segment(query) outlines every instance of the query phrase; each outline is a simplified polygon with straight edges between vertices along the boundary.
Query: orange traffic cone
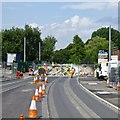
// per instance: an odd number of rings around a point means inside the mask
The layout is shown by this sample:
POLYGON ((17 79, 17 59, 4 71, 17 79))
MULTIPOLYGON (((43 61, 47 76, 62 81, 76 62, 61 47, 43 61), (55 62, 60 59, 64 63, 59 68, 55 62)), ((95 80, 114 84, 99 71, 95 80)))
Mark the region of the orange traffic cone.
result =
POLYGON ((120 88, 120 81, 118 81, 117 84, 116 90, 118 90, 119 92, 120 88))
POLYGON ((36 82, 34 83, 38 83, 38 77, 36 75, 36 82))
POLYGON ((40 82, 40 86, 42 87, 43 83, 44 82, 40 82))
POLYGON ((38 88, 38 86, 36 86, 35 95, 35 100, 38 101, 39 99, 38 88))
POLYGON ((34 76, 34 80, 33 82, 35 85, 36 81, 36 78, 34 76))
POLYGON ((39 78, 40 82, 42 82, 42 79, 40 75, 39 78))
POLYGON ((106 86, 105 84, 106 87, 110 87, 109 77, 107 80, 106 86))
POLYGON ((24 120, 24 115, 22 114, 20 114, 20 120, 24 120))
POLYGON ((42 87, 40 85, 39 89, 39 93, 38 93, 40 98, 42 98, 42 87))
POLYGON ((33 96, 32 99, 30 107, 28 114, 28 118, 36 118, 37 116, 37 110, 36 105, 35 96, 33 96))
POLYGON ((46 94, 45 85, 44 83, 42 86, 42 95, 45 95, 46 94))
POLYGON ((45 84, 49 83, 48 82, 48 76, 46 76, 45 79, 45 84))

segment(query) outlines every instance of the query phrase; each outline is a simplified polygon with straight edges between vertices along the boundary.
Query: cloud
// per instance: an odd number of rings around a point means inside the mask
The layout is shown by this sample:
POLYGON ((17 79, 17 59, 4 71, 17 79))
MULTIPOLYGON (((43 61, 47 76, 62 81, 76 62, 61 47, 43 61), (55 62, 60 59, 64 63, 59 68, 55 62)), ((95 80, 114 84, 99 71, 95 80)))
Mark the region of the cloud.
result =
POLYGON ((86 42, 89 38, 90 40, 92 32, 102 27, 107 27, 111 24, 108 23, 111 23, 112 27, 117 28, 117 23, 112 21, 114 20, 114 18, 108 17, 97 20, 94 20, 90 18, 86 17, 81 17, 77 15, 76 15, 72 17, 63 21, 63 22, 58 24, 58 23, 47 24, 43 25, 39 25, 35 23, 31 24, 34 27, 39 27, 42 33, 41 35, 42 39, 49 35, 55 36, 58 41, 56 47, 56 49, 61 49, 67 47, 67 45, 71 43, 73 38, 76 34, 80 36, 79 37, 84 41, 82 42, 86 42), (106 20, 106 21, 103 20, 107 19, 106 20))
POLYGON ((102 2, 90 2, 92 3, 88 2, 85 2, 81 3, 83 2, 79 3, 80 4, 77 3, 75 4, 62 6, 62 9, 74 9, 85 10, 89 9, 94 10, 101 10, 110 9, 118 7, 118 3, 116 2, 104 2, 106 3, 102 2))
MULTIPOLYGON (((96 0, 16 0, 18 1, 14 0, 2 0, 2 2, 96 2, 96 0)), ((120 0, 97 0, 97 2, 118 2, 120 0)))
POLYGON ((28 25, 31 26, 33 28, 38 28, 36 27, 40 28, 40 26, 36 23, 32 23, 28 25))

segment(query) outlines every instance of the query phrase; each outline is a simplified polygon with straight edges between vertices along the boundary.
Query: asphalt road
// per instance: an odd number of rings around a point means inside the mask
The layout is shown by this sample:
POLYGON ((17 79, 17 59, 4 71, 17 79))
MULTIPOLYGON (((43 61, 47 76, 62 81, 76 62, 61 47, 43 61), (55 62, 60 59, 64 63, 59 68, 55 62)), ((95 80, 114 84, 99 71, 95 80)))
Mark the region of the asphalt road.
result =
POLYGON ((95 99, 82 89, 81 88, 78 83, 76 79, 74 78, 68 78, 60 77, 57 81, 56 80, 52 86, 51 86, 49 94, 49 107, 50 117, 53 118, 116 118, 117 120, 118 116, 118 112, 114 111, 103 104, 97 100, 95 99))
MULTIPOLYGON (((107 107, 103 104, 98 101, 92 97, 82 89, 80 87, 75 78, 63 77, 49 77, 48 82, 49 80, 49 83, 53 82, 49 90, 49 94, 47 94, 48 100, 48 102, 49 114, 51 118, 118 118, 118 113, 107 107)), ((2 117, 5 118, 19 118, 20 113, 24 114, 25 118, 27 118, 28 114, 29 106, 30 108, 31 99, 35 92, 35 85, 30 83, 33 81, 33 78, 27 78, 29 79, 19 80, 7 81, 3 83, 2 90, 1 92, 0 90, 0 94, 2 94, 2 117)), ((43 98, 40 102, 39 100, 37 103, 38 116, 36 117, 42 117, 42 102, 43 98)))
MULTIPOLYGON (((0 94, 2 94, 2 118, 19 118, 20 114, 23 114, 25 118, 28 118, 28 113, 31 102, 32 96, 35 95, 35 89, 36 85, 31 83, 33 82, 33 77, 32 77, 25 79, 21 79, 8 81, 2 82, 1 87, 2 85, 2 90, 0 90, 0 94)), ((42 116, 42 101, 45 99, 41 99, 41 100, 35 103, 37 103, 36 107, 37 105, 37 111, 38 113, 37 118, 41 118, 42 116)), ((57 77, 48 78, 49 82, 49 83, 56 79, 57 79, 57 77)))

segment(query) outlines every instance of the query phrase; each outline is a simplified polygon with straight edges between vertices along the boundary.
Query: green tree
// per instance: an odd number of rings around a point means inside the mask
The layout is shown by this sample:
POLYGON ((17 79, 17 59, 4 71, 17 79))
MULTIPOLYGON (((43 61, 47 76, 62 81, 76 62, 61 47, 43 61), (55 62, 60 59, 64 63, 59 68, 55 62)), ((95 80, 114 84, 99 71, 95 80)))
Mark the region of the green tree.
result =
POLYGON ((14 28, 10 29, 6 30, 8 29, 2 30, 2 59, 3 61, 7 59, 7 53, 15 53, 20 55, 21 57, 23 53, 23 44, 24 30, 22 29, 12 27, 14 28))
MULTIPOLYGON (((120 44, 119 46, 120 41, 119 36, 120 36, 120 32, 112 28, 111 29, 111 35, 112 45, 113 47, 117 46, 120 51, 120 44)), ((98 36, 106 39, 109 40, 109 27, 105 28, 107 27, 103 28, 101 28, 96 31, 93 32, 91 38, 98 36)))
POLYGON ((26 37, 26 52, 27 58, 26 60, 30 61, 34 60, 38 58, 38 46, 39 48, 38 43, 41 42, 42 42, 40 37, 41 33, 39 29, 37 28, 31 28, 31 27, 27 25, 26 24, 24 29, 16 28, 12 27, 14 28, 2 30, 2 60, 5 61, 6 61, 7 57, 7 53, 15 53, 19 55, 20 55, 20 56, 23 61, 23 53, 24 47, 23 49, 24 41, 24 37, 26 37))
POLYGON ((75 35, 73 39, 73 45, 70 50, 71 55, 70 56, 70 60, 68 60, 72 63, 79 64, 82 62, 83 62, 85 54, 84 45, 83 41, 81 39, 78 35, 75 35))
POLYGON ((55 45, 57 41, 55 37, 51 36, 48 36, 43 39, 43 44, 42 57, 43 62, 44 61, 48 61, 48 62, 52 61, 55 48, 55 45))
POLYGON ((69 50, 65 49, 59 49, 61 50, 57 50, 54 52, 53 61, 57 63, 62 64, 69 63, 70 55, 70 54, 69 50))
POLYGON ((27 55, 26 53, 27 59, 29 61, 31 61, 38 60, 39 46, 39 42, 42 43, 42 41, 40 37, 41 33, 39 29, 40 28, 32 28, 28 25, 25 25, 24 36, 25 34, 26 40, 26 51, 27 55))
POLYGON ((94 37, 88 42, 89 43, 85 45, 85 52, 86 50, 85 54, 86 52, 85 61, 88 62, 97 63, 98 57, 98 51, 101 50, 108 50, 108 40, 107 40, 104 38, 102 38, 98 36, 94 37))

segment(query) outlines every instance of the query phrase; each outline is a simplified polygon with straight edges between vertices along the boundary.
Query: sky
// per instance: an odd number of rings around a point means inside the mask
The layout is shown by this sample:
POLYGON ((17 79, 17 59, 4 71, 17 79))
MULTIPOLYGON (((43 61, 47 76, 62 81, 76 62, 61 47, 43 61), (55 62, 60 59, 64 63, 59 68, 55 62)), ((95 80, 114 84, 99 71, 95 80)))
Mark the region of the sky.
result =
POLYGON ((74 2, 66 0, 66 2, 56 2, 52 1, 52 2, 48 0, 44 2, 43 1, 39 2, 35 2, 24 0, 24 2, 18 1, 20 2, 9 2, 9 0, 3 0, 2 5, 2 29, 9 29, 13 27, 14 26, 15 27, 24 28, 25 24, 27 24, 31 26, 32 27, 38 27, 41 31, 41 37, 42 39, 49 35, 54 36, 57 40, 56 49, 63 49, 73 41, 73 37, 78 34, 81 39, 82 39, 84 43, 89 39, 91 38, 91 36, 92 32, 102 27, 108 27, 109 25, 113 26, 111 27, 118 30, 118 4, 117 0, 113 0, 111 1, 109 0, 105 2, 99 0, 96 2, 87 1, 85 2, 74 2))

